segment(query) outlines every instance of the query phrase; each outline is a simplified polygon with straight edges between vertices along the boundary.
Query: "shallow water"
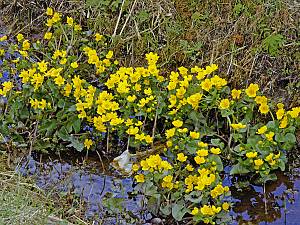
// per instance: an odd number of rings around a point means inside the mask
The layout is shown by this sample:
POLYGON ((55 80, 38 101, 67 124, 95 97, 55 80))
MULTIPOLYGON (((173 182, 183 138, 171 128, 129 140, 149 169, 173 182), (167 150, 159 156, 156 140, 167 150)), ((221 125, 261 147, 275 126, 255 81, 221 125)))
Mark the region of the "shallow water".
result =
MULTIPOLYGON (((138 219, 142 224, 151 220, 152 216, 148 213, 144 204, 142 196, 138 196, 132 197, 131 193, 133 190, 133 182, 131 178, 125 178, 111 172, 110 173, 104 172, 99 164, 96 160, 89 161, 85 166, 69 162, 56 160, 52 161, 49 160, 41 163, 30 157, 16 168, 20 173, 26 176, 30 175, 36 177, 36 185, 43 189, 64 193, 77 196, 79 202, 83 202, 85 206, 84 211, 84 215, 87 219, 104 224, 135 224, 138 219), (123 211, 128 217, 129 213, 133 219, 124 220, 120 214, 120 218, 116 218, 115 213, 123 211), (111 196, 114 200, 111 202, 106 202, 111 196)), ((236 204, 230 212, 234 219, 233 225, 249 225, 257 224, 280 225, 284 224, 291 225, 300 225, 300 197, 298 192, 300 189, 300 169, 297 168, 286 174, 277 172, 278 180, 268 183, 265 188, 265 195, 262 186, 249 185, 240 192, 234 185, 235 178, 227 176, 224 179, 224 183, 231 186, 232 200, 236 204)))

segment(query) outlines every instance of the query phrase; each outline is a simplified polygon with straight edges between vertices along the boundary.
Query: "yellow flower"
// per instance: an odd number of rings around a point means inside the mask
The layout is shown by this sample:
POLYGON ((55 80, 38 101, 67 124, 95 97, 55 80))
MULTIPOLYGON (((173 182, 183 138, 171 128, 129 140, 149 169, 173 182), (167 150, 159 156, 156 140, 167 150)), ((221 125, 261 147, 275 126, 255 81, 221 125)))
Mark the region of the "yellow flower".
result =
POLYGON ((236 130, 246 128, 246 125, 244 125, 240 123, 236 124, 231 124, 231 127, 236 130))
POLYGON ((264 161, 261 159, 256 159, 258 160, 254 160, 254 162, 255 166, 260 167, 262 164, 263 166, 264 161))
POLYGON ((132 170, 135 172, 137 172, 139 169, 140 168, 138 164, 133 164, 132 166, 132 170))
POLYGON ((256 84, 252 84, 252 82, 246 90, 245 89, 246 94, 250 97, 256 97, 256 93, 259 89, 259 86, 256 84))
POLYGON ((176 120, 171 123, 177 128, 179 128, 183 125, 183 121, 179 120, 176 120))
POLYGON ((257 156, 257 152, 248 152, 247 154, 246 152, 246 157, 250 159, 255 158, 257 156))
POLYGON ((277 106, 278 109, 283 109, 284 108, 284 104, 282 103, 278 103, 277 106))
POLYGON ((196 157, 194 157, 195 162, 200 165, 201 164, 205 163, 206 161, 204 157, 200 157, 198 154, 196 157))
POLYGON ((48 19, 46 23, 46 26, 51 27, 52 27, 54 22, 53 21, 52 19, 48 19))
POLYGON ((223 210, 228 211, 228 210, 230 207, 230 206, 228 202, 224 202, 222 205, 223 210))
POLYGON ((259 108, 259 111, 263 114, 267 114, 269 111, 269 106, 266 104, 261 104, 259 108))
POLYGON ((187 160, 187 156, 186 156, 182 153, 178 153, 177 156, 177 160, 181 162, 185 162, 187 160))
POLYGON ((78 63, 76 62, 74 62, 70 64, 71 67, 75 69, 78 68, 78 63))
POLYGON ((67 17, 67 23, 69 26, 73 26, 74 21, 72 17, 67 17))
POLYGON ((256 133, 259 134, 264 134, 267 130, 267 126, 262 126, 261 129, 260 127, 256 133))
POLYGON ((197 215, 199 213, 199 209, 196 207, 194 207, 194 208, 191 212, 192 215, 197 215))
POLYGON ((221 207, 216 207, 213 205, 214 206, 204 205, 200 210, 203 215, 206 216, 204 215, 212 216, 220 212, 221 211, 221 207))
POLYGON ((113 56, 113 51, 110 50, 106 55, 106 57, 107 59, 111 59, 113 56))
POLYGON ((81 31, 82 29, 80 25, 79 24, 75 24, 77 25, 74 25, 74 30, 77 31, 81 31))
POLYGON ((30 49, 30 44, 29 40, 24 40, 22 46, 23 50, 26 51, 30 49))
POLYGON ((53 14, 53 9, 48 7, 46 11, 46 13, 48 16, 52 16, 53 14))
POLYGON ((128 130, 125 132, 130 135, 135 135, 139 132, 139 128, 137 127, 130 126, 128 130))
POLYGON ((208 156, 208 150, 206 149, 201 149, 196 152, 198 156, 203 157, 208 156))
POLYGON ((65 90, 64 96, 69 97, 70 94, 72 89, 72 85, 70 84, 68 82, 64 88, 64 92, 65 90))
POLYGON ((134 95, 130 96, 128 96, 127 99, 128 102, 134 102, 135 101, 137 97, 134 95))
POLYGON ((280 120, 283 118, 285 111, 283 108, 279 108, 276 113, 277 119, 280 120))
POLYGON ((0 42, 7 40, 7 36, 5 35, 1 37, 0 38, 0 42))
POLYGON ((44 36, 45 41, 46 40, 50 40, 52 37, 52 33, 50 32, 46 32, 44 36))
POLYGON ((198 139, 200 137, 200 133, 198 132, 190 131, 190 135, 192 139, 198 139))
POLYGON ((54 12, 52 19, 53 23, 55 23, 61 20, 61 14, 56 12, 54 12))
POLYGON ((194 172, 194 169, 192 165, 188 164, 189 165, 186 165, 185 169, 188 171, 192 172, 193 170, 194 172))
POLYGON ((230 107, 230 103, 229 99, 222 99, 219 105, 219 108, 222 109, 228 109, 230 107))
POLYGON ((289 111, 286 113, 289 115, 293 118, 294 118, 294 119, 298 117, 300 112, 300 107, 295 107, 293 108, 289 111))
POLYGON ((173 129, 166 130, 165 134, 167 139, 168 139, 174 136, 175 134, 176 129, 175 128, 171 128, 173 129))
POLYGON ((201 141, 202 142, 198 142, 197 145, 202 148, 204 148, 208 146, 208 144, 201 141))
POLYGON ((256 96, 255 101, 257 104, 267 104, 268 99, 264 96, 256 96))
POLYGON ((19 42, 21 42, 24 38, 24 37, 20 32, 17 36, 18 43, 19 42))
POLYGON ((287 116, 284 116, 282 120, 280 122, 279 128, 284 129, 282 128, 286 128, 288 124, 288 120, 287 116))
POLYGON ((209 91, 212 87, 212 83, 210 79, 205 79, 205 80, 201 82, 201 88, 206 91, 209 92, 209 91))
POLYGON ((214 147, 210 149, 210 152, 213 154, 217 154, 217 155, 221 153, 221 152, 220 148, 214 148, 214 147))
POLYGON ((269 132, 269 133, 265 135, 267 140, 270 141, 272 141, 275 134, 274 132, 269 132))
POLYGON ((93 145, 93 141, 90 139, 85 139, 84 144, 84 145, 87 149, 91 149, 89 148, 93 145))
POLYGON ((135 178, 137 183, 141 183, 145 182, 145 178, 143 174, 137 174, 139 175, 135 175, 135 177, 133 178, 135 178))
POLYGON ((101 40, 102 40, 103 37, 104 36, 98 33, 95 34, 95 39, 97 42, 101 40))
POLYGON ((241 94, 241 90, 234 89, 231 91, 231 95, 233 99, 239 99, 241 94))
POLYGON ((60 75, 58 76, 54 79, 56 85, 61 86, 64 84, 65 79, 61 76, 60 75))

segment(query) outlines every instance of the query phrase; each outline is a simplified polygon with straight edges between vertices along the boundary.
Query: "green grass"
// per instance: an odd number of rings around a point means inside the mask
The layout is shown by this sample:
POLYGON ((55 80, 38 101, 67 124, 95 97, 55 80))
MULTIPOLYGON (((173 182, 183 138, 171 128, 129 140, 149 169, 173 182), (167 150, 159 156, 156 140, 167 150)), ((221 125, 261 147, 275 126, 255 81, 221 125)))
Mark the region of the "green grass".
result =
POLYGON ((66 199, 62 197, 58 197, 57 193, 47 193, 36 186, 33 179, 23 177, 8 168, 6 164, 6 158, 4 154, 0 154, 0 225, 12 224, 29 225, 55 225, 78 224, 87 224, 69 212, 73 211, 71 205, 66 204, 66 199), (73 221, 71 223, 67 221, 73 221))

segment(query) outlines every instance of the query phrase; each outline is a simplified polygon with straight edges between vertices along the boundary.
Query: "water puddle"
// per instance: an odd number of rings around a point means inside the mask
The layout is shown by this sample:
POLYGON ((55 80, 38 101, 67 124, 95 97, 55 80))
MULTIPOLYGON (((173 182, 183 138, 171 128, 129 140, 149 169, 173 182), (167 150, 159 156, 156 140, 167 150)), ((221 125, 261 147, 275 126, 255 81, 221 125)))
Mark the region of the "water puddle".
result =
MULTIPOLYGON (((99 160, 91 160, 84 166, 81 164, 58 160, 48 160, 41 163, 30 157, 17 167, 18 171, 25 176, 35 176, 37 186, 43 189, 63 193, 67 196, 75 196, 79 202, 84 203, 84 214, 85 218, 97 224, 97 222, 101 224, 144 224, 151 221, 152 216, 147 211, 143 200, 143 196, 132 196, 133 182, 131 178, 125 178, 119 176, 113 172, 104 172, 99 164, 99 160), (119 214, 119 218, 115 217, 119 214)), ((295 168, 288 173, 277 173, 278 180, 266 184, 265 193, 262 186, 257 186, 244 182, 244 188, 241 190, 236 186, 235 177, 226 177, 224 181, 227 185, 231 185, 232 199, 235 205, 230 214, 235 218, 232 224, 241 225, 252 225, 257 224, 280 225, 284 224, 291 225, 300 225, 300 197, 298 192, 300 189, 300 169, 295 168)))

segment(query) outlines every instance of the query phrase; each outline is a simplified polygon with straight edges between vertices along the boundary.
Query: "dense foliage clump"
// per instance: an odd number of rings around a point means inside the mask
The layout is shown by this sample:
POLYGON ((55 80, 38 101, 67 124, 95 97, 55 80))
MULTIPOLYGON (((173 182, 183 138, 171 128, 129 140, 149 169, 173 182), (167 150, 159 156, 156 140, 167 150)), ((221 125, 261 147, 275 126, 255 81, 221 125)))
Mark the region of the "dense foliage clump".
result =
POLYGON ((12 43, 5 35, 0 38, 1 48, 1 85, 0 128, 1 142, 16 147, 26 147, 30 150, 51 151, 60 145, 79 150, 94 150, 101 146, 106 145, 109 151, 109 143, 116 142, 127 149, 134 148, 136 152, 153 148, 157 142, 163 143, 163 150, 136 162, 132 167, 132 172, 136 182, 136 190, 143 193, 148 199, 149 206, 154 203, 155 207, 149 208, 153 213, 165 216, 171 215, 179 221, 191 214, 194 221, 208 223, 224 223, 228 222, 227 213, 231 204, 227 198, 230 193, 229 188, 221 183, 225 165, 231 165, 231 174, 255 174, 264 182, 275 178, 271 172, 278 169, 285 170, 286 152, 294 147, 296 141, 295 132, 300 123, 299 117, 300 107, 286 109, 283 103, 276 103, 261 94, 259 85, 251 83, 246 89, 232 89, 227 85, 227 80, 217 75, 218 66, 214 64, 202 68, 196 66, 192 68, 179 67, 178 70, 163 75, 157 64, 159 56, 155 53, 146 54, 147 65, 143 67, 121 67, 117 60, 113 60, 113 52, 106 48, 105 36, 91 31, 85 31, 70 17, 63 18, 61 14, 48 8, 46 13, 49 17, 46 23, 48 30, 41 41, 31 42, 20 33, 12 43))

